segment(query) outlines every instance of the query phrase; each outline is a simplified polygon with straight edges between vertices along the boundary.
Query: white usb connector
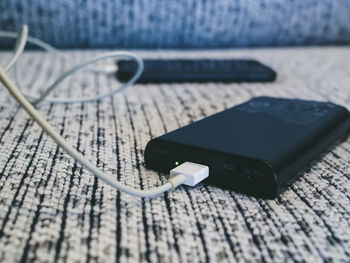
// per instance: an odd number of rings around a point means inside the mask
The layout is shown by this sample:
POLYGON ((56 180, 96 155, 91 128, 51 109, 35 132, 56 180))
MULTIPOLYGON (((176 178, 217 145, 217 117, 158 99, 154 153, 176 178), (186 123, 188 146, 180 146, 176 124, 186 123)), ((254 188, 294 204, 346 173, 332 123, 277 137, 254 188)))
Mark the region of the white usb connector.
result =
POLYGON ((170 171, 170 176, 171 178, 179 174, 185 175, 184 176, 184 181, 181 183, 190 186, 194 186, 209 176, 209 170, 208 166, 190 162, 185 162, 170 171))

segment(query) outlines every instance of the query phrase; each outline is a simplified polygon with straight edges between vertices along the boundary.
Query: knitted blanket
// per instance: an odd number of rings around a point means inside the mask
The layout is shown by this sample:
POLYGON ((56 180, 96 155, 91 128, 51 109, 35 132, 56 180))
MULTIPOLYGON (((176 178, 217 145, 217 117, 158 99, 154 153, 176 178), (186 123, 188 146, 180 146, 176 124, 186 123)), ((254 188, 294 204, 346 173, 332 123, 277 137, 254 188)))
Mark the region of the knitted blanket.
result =
MULTIPOLYGON (((258 199, 234 192, 203 184, 193 188, 185 186, 154 199, 140 199, 118 192, 94 177, 57 146, 26 114, 0 84, 0 262, 95 262, 294 262, 350 262, 350 138, 346 139, 306 168, 302 177, 275 200, 258 199)), ((145 169, 143 156, 145 145, 150 139, 260 95, 330 101, 350 107, 350 47, 327 48, 270 49, 211 51, 137 51, 142 57, 179 58, 191 57, 208 58, 256 58, 274 68, 279 74, 274 83, 236 84, 186 84, 134 85, 124 92, 100 102, 81 104, 42 104, 38 109, 65 139, 99 167, 116 179, 130 186, 145 189, 164 183, 167 176, 145 169)), ((46 88, 61 71, 102 52, 98 51, 68 51, 68 61, 43 52, 33 51, 24 54, 18 64, 21 88, 33 94, 46 88)), ((82 96, 105 92, 119 85, 113 76, 83 71, 64 81, 55 96, 82 96)), ((3 51, 0 55, 1 63, 11 54, 3 51)))

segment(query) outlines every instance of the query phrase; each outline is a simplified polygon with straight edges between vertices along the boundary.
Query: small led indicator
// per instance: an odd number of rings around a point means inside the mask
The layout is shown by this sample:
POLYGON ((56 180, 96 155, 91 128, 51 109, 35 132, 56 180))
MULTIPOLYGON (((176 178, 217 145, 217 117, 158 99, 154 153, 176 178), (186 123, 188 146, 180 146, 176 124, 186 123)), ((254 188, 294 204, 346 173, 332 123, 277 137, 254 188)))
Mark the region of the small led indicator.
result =
POLYGON ((175 165, 178 166, 179 164, 179 162, 177 161, 175 161, 175 165))

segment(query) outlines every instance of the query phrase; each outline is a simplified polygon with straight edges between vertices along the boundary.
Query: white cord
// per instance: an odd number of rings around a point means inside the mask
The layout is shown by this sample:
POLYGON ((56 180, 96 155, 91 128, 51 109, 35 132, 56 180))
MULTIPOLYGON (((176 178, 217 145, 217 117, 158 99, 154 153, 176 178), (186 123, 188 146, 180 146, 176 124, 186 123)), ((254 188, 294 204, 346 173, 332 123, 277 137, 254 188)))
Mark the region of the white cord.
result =
MULTIPOLYGON (((59 56, 60 56, 64 57, 63 53, 59 50, 44 42, 37 38, 28 36, 27 38, 27 42, 38 46, 50 52, 55 53, 59 56)), ((18 33, 16 32, 4 31, 0 31, 0 37, 4 37, 17 39, 18 37, 18 33)), ((24 25, 22 26, 26 26, 28 25, 24 25)))
POLYGON ((96 57, 88 61, 73 67, 59 76, 49 88, 38 98, 33 98, 32 96, 29 98, 33 99, 33 104, 36 105, 44 100, 45 102, 62 103, 80 103, 98 101, 116 94, 124 90, 128 87, 134 84, 135 82, 143 72, 143 61, 137 56, 131 53, 125 52, 112 52, 96 57), (136 62, 138 67, 137 71, 133 77, 127 82, 120 87, 104 94, 96 96, 90 97, 85 97, 77 99, 63 98, 47 98, 48 95, 65 79, 77 71, 91 64, 96 62, 108 58, 112 57, 127 58, 131 58, 136 62))
MULTIPOLYGON (((29 94, 23 93, 26 98, 27 98, 35 105, 43 102, 43 101, 51 103, 80 103, 98 101, 116 94, 122 91, 135 83, 142 73, 144 68, 142 59, 136 55, 128 52, 112 52, 96 57, 88 61, 75 66, 60 75, 48 88, 43 94, 38 97, 29 94), (137 70, 133 77, 128 82, 124 83, 118 88, 104 94, 90 97, 74 98, 49 98, 47 97, 61 82, 74 73, 79 70, 85 68, 89 65, 98 61, 112 57, 125 58, 131 59, 137 63, 137 70)), ((17 46, 16 44, 15 54, 9 63, 4 68, 5 72, 13 66, 20 55, 23 51, 24 47, 26 41, 39 46, 58 55, 64 59, 66 59, 62 52, 40 40, 26 35, 24 43, 21 41, 28 30, 26 25, 24 25, 19 36, 14 32, 10 32, 0 31, 0 37, 7 37, 14 38, 18 37, 17 46), (23 47, 18 44, 23 43, 23 47)), ((88 68, 87 70, 100 73, 101 72, 109 74, 111 70, 94 70, 88 68)), ((18 78, 18 83, 20 78, 18 78)), ((17 70, 16 75, 17 77, 17 70)))
POLYGON ((17 101, 27 112, 42 128, 51 138, 71 156, 84 167, 100 179, 109 185, 118 190, 134 196, 141 197, 153 197, 157 196, 166 191, 173 189, 182 184, 185 180, 185 175, 181 174, 177 174, 176 176, 170 178, 167 183, 161 186, 148 190, 139 190, 125 185, 113 179, 100 170, 75 149, 67 143, 41 115, 32 105, 20 92, 14 84, 10 80, 7 76, 5 72, 0 68, 0 79, 1 81, 9 91, 10 93, 17 101))
MULTIPOLYGON (((102 171, 89 161, 81 154, 64 140, 34 107, 21 93, 8 77, 4 70, 0 68, 0 81, 3 83, 10 93, 26 111, 42 128, 53 140, 78 162, 97 177, 109 185, 118 190, 137 197, 155 197, 182 184, 190 185, 193 186, 206 178, 209 174, 209 170, 207 166, 186 162, 177 167, 171 171, 171 177, 165 184, 155 188, 147 190, 143 190, 135 189, 113 179, 102 171)), ((17 43, 14 58, 7 65, 14 64, 19 55, 22 53, 27 37, 27 28, 24 26, 21 31, 20 37, 17 43)), ((91 63, 87 62, 70 70, 74 72, 91 63)), ((69 75, 68 72, 62 76, 59 82, 69 75)), ((102 58, 101 57, 95 58, 94 62, 102 58)))
POLYGON ((27 39, 28 35, 28 28, 25 24, 21 29, 20 33, 18 33, 18 36, 15 47, 14 54, 11 59, 4 67, 4 71, 6 72, 14 65, 21 54, 23 53, 27 39))
MULTIPOLYGON (((65 60, 67 60, 67 58, 64 53, 58 49, 55 48, 49 44, 37 38, 29 36, 27 36, 27 42, 31 44, 35 45, 43 49, 60 57, 65 60)), ((11 38, 18 39, 18 32, 4 31, 0 31, 0 37, 11 38)), ((102 69, 97 69, 89 68, 84 70, 86 70, 97 73, 104 73, 108 74, 112 73, 110 67, 106 67, 102 69)), ((113 67, 114 72, 116 69, 116 67, 113 67)), ((27 27, 27 25, 23 25, 23 27, 27 27)))

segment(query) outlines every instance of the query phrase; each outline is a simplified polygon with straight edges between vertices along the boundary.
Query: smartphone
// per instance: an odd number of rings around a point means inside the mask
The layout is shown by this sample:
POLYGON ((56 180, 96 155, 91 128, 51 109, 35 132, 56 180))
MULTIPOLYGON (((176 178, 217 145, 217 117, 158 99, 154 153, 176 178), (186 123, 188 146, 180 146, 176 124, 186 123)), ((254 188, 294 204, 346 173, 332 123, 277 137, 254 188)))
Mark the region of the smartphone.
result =
MULTIPOLYGON (((144 70, 137 82, 142 84, 151 83, 174 83, 197 82, 201 83, 206 82, 222 82, 226 83, 231 82, 270 82, 275 80, 276 76, 275 71, 259 62, 254 60, 235 60, 229 59, 225 60, 207 59, 161 59, 157 60, 153 59, 146 59, 144 62, 144 70)), ((129 81, 136 71, 136 65, 133 61, 125 60, 118 60, 117 65, 118 69, 116 75, 119 81, 124 82, 129 81)))
POLYGON ((258 97, 249 101, 166 134, 148 142, 145 151, 145 163, 147 168, 162 172, 168 172, 177 165, 187 161, 193 162, 209 166, 210 175, 204 182, 213 185, 234 190, 258 197, 273 198, 282 192, 302 173, 299 173, 328 148, 346 136, 350 128, 350 114, 346 108, 329 102, 322 102, 266 97, 258 97))

